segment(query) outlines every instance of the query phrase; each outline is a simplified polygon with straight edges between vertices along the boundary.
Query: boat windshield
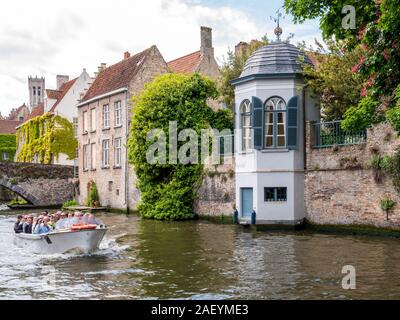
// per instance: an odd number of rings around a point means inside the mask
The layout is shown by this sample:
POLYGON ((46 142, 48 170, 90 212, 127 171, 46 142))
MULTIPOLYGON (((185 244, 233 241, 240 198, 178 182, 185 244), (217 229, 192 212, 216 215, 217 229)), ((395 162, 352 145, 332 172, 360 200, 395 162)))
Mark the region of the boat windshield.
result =
POLYGON ((100 220, 91 215, 88 216, 84 215, 85 216, 77 217, 67 218, 59 220, 56 224, 55 227, 56 230, 66 229, 70 229, 73 225, 84 225, 88 224, 103 225, 103 222, 100 220))

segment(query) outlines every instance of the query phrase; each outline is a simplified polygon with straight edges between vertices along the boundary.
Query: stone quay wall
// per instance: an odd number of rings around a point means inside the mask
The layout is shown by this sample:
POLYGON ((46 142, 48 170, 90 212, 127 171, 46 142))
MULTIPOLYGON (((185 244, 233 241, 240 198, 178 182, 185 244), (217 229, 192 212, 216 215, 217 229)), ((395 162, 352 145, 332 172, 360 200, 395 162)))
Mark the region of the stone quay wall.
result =
POLYGON ((378 227, 400 228, 400 195, 395 189, 390 177, 383 176, 381 180, 375 178, 375 172, 370 166, 370 160, 374 154, 387 155, 393 154, 400 145, 400 139, 390 125, 384 123, 375 126, 367 131, 367 141, 361 144, 341 147, 337 146, 326 148, 316 149, 312 148, 313 137, 310 123, 308 122, 306 132, 306 151, 305 194, 306 218, 311 223, 327 225, 366 225, 378 227), (383 198, 389 198, 395 201, 396 205, 389 215, 389 221, 386 220, 386 213, 381 208, 380 203, 383 198))
POLYGON ((198 191, 198 197, 194 204, 194 212, 201 216, 212 216, 216 217, 221 216, 232 216, 233 214, 235 202, 235 176, 233 158, 228 159, 232 164, 227 164, 213 165, 209 164, 205 165, 202 187, 198 191))

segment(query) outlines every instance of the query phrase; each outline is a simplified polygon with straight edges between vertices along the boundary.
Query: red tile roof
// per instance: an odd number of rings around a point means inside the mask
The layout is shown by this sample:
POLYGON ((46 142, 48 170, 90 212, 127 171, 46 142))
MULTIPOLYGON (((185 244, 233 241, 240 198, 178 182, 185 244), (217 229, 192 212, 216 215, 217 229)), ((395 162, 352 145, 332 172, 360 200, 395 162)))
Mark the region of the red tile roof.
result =
POLYGON ((73 79, 63 84, 60 88, 60 94, 56 102, 49 111, 52 112, 54 112, 59 103, 60 103, 67 93, 75 83, 78 78, 73 79))
POLYGON ((60 90, 56 90, 46 89, 46 92, 47 98, 55 100, 58 100, 62 92, 60 90))
POLYGON ((172 61, 168 62, 168 66, 173 72, 180 73, 189 74, 194 73, 201 60, 201 54, 199 50, 195 52, 179 58, 172 61))
POLYGON ((42 104, 39 104, 33 108, 30 114, 25 122, 30 120, 31 119, 44 114, 44 103, 40 103, 42 104))
POLYGON ((139 70, 144 60, 154 47, 151 47, 139 53, 121 61, 120 62, 109 67, 100 72, 82 100, 82 102, 86 101, 106 93, 114 91, 123 88, 128 87, 131 81, 139 70))
POLYGON ((16 132, 16 127, 22 124, 23 123, 22 121, 6 120, 0 120, 0 134, 15 134, 16 132))

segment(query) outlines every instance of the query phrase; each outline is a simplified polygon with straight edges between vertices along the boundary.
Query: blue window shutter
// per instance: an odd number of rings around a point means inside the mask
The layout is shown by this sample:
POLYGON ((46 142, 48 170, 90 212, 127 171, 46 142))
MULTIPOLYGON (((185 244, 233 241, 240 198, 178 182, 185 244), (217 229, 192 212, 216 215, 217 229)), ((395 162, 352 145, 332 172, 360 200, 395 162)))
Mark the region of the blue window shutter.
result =
POLYGON ((293 96, 289 101, 287 105, 287 147, 290 149, 296 149, 298 146, 298 125, 299 119, 298 121, 299 115, 299 97, 297 96, 293 96))
POLYGON ((254 135, 254 149, 255 149, 259 150, 263 148, 263 105, 262 101, 258 98, 256 97, 252 97, 252 120, 254 135))

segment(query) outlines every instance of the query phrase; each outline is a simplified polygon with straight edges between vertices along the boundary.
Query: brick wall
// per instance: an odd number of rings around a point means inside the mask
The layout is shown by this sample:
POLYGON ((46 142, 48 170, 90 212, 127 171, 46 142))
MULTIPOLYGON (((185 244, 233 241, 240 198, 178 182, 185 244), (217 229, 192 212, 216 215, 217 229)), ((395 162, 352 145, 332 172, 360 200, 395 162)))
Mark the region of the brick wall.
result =
POLYGON ((380 124, 367 131, 367 142, 358 145, 317 149, 311 148, 312 135, 311 124, 308 122, 306 133, 307 157, 305 179, 305 195, 306 217, 310 222, 320 224, 357 224, 372 225, 380 227, 393 227, 400 226, 400 195, 395 190, 390 178, 385 176, 381 182, 375 182, 374 172, 369 165, 370 159, 375 152, 383 155, 392 154, 400 144, 400 140, 389 124, 380 124), (382 198, 390 198, 398 203, 390 215, 390 221, 386 221, 386 214, 380 209, 380 202, 382 198))

